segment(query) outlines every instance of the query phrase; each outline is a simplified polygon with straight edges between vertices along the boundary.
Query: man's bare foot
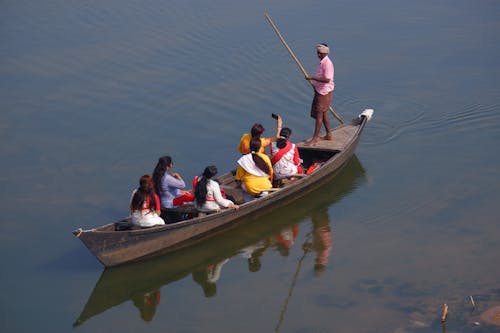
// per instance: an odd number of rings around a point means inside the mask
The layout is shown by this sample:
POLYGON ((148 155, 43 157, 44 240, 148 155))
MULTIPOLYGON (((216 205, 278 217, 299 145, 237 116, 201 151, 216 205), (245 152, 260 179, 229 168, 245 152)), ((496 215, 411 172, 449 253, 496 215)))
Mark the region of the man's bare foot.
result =
POLYGON ((313 137, 313 138, 306 142, 305 145, 306 146, 316 146, 318 142, 318 138, 317 137, 313 137))
POLYGON ((333 136, 331 132, 328 133, 320 138, 323 140, 329 140, 329 141, 333 140, 333 136))

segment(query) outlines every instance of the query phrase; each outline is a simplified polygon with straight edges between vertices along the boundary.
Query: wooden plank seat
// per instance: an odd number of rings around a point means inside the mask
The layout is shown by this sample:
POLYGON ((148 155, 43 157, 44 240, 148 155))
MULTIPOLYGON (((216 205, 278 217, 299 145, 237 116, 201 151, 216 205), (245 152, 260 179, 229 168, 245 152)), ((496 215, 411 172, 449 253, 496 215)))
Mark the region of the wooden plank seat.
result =
POLYGON ((219 186, 224 190, 225 193, 227 198, 231 200, 236 204, 240 204, 244 203, 243 194, 243 190, 239 187, 230 186, 224 185, 219 186))

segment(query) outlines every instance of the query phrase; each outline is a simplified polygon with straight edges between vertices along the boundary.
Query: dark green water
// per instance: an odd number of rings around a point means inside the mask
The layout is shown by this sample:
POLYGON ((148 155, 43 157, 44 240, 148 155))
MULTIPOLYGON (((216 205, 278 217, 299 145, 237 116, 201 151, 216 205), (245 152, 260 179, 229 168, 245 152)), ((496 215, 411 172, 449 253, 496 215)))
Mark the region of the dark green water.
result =
POLYGON ((0 235, 0 249, 4 255, 1 275, 0 330, 7 332, 399 332, 495 332, 495 327, 470 325, 486 310, 500 304, 500 231, 497 205, 500 189, 499 127, 500 123, 500 4, 495 1, 443 1, 437 2, 363 1, 255 1, 243 3, 227 1, 41 1, 5 1, 0 4, 0 186, 3 231, 0 235), (301 200, 191 249, 118 269, 105 270, 70 232, 79 227, 91 228, 127 215, 129 195, 142 174, 151 172, 159 155, 173 155, 176 170, 189 180, 210 163, 222 170, 233 168, 238 155, 236 148, 239 138, 256 121, 273 133, 272 111, 281 114, 297 140, 311 136, 313 124, 308 115, 312 91, 262 15, 268 12, 308 72, 314 71, 317 61, 313 45, 326 41, 333 50, 336 87, 332 106, 346 120, 354 117, 367 106, 376 110, 364 133, 355 157, 337 178, 301 200), (443 303, 449 304, 450 312, 445 329, 440 321, 443 303), (292 242, 285 246, 282 238, 292 235, 292 242), (473 295, 475 308, 468 302, 473 295))

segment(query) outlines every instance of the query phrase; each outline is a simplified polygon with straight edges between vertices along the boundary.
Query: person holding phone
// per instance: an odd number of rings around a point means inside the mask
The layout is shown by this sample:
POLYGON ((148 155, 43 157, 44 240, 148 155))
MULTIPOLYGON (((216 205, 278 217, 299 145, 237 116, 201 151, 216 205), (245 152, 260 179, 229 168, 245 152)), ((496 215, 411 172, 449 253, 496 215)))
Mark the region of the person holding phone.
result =
POLYGON ((251 129, 251 133, 245 133, 241 138, 238 147, 238 151, 243 155, 249 154, 251 152, 250 147, 250 143, 251 139, 255 137, 261 139, 261 147, 259 153, 265 153, 265 148, 271 145, 271 143, 276 141, 282 128, 282 119, 280 116, 273 113, 272 116, 276 121, 277 125, 275 136, 274 138, 263 138, 262 136, 265 130, 263 126, 259 123, 254 124, 251 129))
POLYGON ((296 174, 303 174, 303 170, 301 166, 302 160, 301 160, 297 146, 290 141, 292 133, 291 128, 285 127, 280 131, 280 136, 277 141, 272 143, 270 149, 271 154, 270 155, 274 173, 274 179, 277 180, 288 178, 296 174))
POLYGON ((334 66, 328 55, 330 51, 328 45, 324 43, 316 45, 317 55, 320 61, 319 62, 315 75, 311 76, 305 76, 305 80, 313 81, 314 91, 314 96, 311 107, 310 115, 315 121, 315 127, 313 137, 305 144, 311 146, 316 145, 319 139, 320 131, 323 125, 327 134, 320 139, 331 140, 333 139, 331 132, 327 109, 329 109, 332 98, 334 87, 334 66))

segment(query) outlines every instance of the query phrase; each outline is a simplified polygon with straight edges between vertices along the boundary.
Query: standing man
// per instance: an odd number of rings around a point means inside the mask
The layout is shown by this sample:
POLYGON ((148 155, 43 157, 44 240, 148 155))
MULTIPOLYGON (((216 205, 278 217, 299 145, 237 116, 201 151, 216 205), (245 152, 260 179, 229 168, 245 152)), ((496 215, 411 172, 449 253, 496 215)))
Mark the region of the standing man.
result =
POLYGON ((315 119, 315 128, 313 136, 305 145, 313 146, 317 144, 322 125, 324 125, 327 134, 320 139, 333 140, 327 110, 329 109, 334 88, 334 67, 332 61, 328 58, 329 50, 328 44, 321 43, 316 46, 317 51, 317 55, 320 60, 315 75, 311 76, 305 76, 306 80, 312 81, 315 90, 314 97, 312 102, 310 116, 315 119))

